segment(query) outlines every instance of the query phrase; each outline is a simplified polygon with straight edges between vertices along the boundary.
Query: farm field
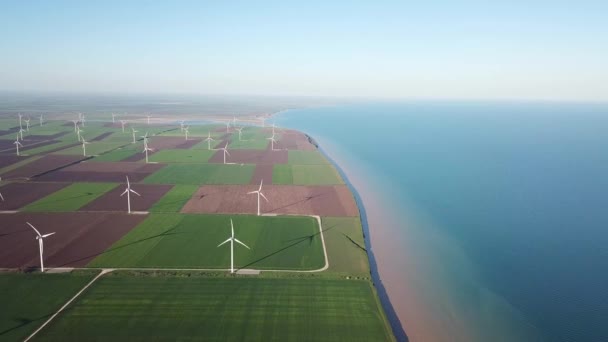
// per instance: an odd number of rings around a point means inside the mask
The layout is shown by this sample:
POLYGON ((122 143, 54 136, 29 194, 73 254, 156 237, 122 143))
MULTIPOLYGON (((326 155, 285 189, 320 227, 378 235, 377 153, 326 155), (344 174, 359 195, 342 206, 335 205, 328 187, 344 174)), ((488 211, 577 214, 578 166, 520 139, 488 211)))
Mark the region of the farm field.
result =
POLYGON ((320 152, 316 151, 311 151, 289 150, 289 156, 288 163, 291 164, 304 165, 325 164, 329 164, 329 162, 320 152))
POLYGON ((199 187, 195 185, 189 185, 177 184, 167 193, 155 204, 148 210, 151 212, 171 212, 178 213, 186 203, 191 198, 194 193, 199 187))
POLYGON ((324 230, 324 236, 330 262, 329 271, 344 273, 352 275, 364 275, 369 276, 370 269, 360 219, 357 217, 323 217, 322 222, 324 230))
POLYGON ((310 270, 322 268, 325 263, 318 225, 315 219, 310 217, 280 216, 275 217, 234 215, 151 214, 149 218, 115 244, 106 252, 94 259, 88 267, 116 267, 201 268, 226 269, 230 267, 230 245, 217 246, 230 236, 230 219, 233 219, 236 237, 249 246, 250 250, 235 244, 235 268, 310 270))
POLYGON ((144 183, 177 184, 248 184, 254 172, 254 165, 222 164, 170 164, 144 179, 144 183))
POLYGON ((80 271, 71 273, 53 274, 28 274, 13 272, 0 273, 0 303, 2 303, 2 310, 0 310, 0 341, 19 341, 24 339, 45 321, 95 276, 96 271, 80 271))
POLYGON ((283 164, 275 164, 273 171, 273 184, 313 185, 325 185, 344 184, 344 182, 335 168, 330 164, 303 165, 283 164))
POLYGON ((148 159, 152 162, 175 163, 206 163, 210 157, 214 154, 215 151, 205 150, 181 149, 174 149, 170 150, 163 150, 150 155, 148 159))
POLYGON ((66 312, 38 335, 36 340, 120 340, 130 335, 129 340, 173 340, 190 339, 195 336, 202 340, 291 340, 298 336, 313 340, 335 341, 352 340, 368 341, 391 340, 391 333, 379 308, 370 282, 362 280, 301 279, 225 278, 143 276, 135 277, 111 274, 101 278, 66 312))
POLYGON ((43 212, 62 211, 73 211, 77 210, 88 203, 93 200, 114 188, 118 184, 112 183, 74 183, 54 193, 28 205, 23 209, 26 211, 39 211, 43 212))

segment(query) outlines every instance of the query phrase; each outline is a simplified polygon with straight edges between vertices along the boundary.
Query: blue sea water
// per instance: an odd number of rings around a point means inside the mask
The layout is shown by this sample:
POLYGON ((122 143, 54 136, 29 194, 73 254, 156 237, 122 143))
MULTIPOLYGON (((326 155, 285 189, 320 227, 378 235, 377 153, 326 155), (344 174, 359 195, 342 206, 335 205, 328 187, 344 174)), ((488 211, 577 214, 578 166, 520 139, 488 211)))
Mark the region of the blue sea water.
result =
MULTIPOLYGON (((474 102, 407 102, 401 103, 363 103, 340 106, 290 110, 279 114, 276 119, 278 125, 299 129, 343 152, 364 163, 371 183, 378 185, 378 195, 394 205, 386 210, 409 224, 384 227, 404 241, 404 248, 391 251, 391 258, 378 258, 379 269, 386 263, 403 270, 403 282, 412 282, 409 287, 432 315, 426 317, 446 339, 501 340, 608 341, 608 105, 595 104, 474 102), (415 259, 416 268, 403 266, 404 258, 415 259), (468 330, 466 336, 455 330, 468 330)), ((398 308, 409 303, 394 303, 406 334, 422 323, 398 308)), ((401 284, 389 276, 382 280, 388 283, 389 297, 397 299, 401 284)), ((381 251, 383 240, 374 241, 374 225, 371 221, 372 250, 381 251)), ((350 163, 341 167, 347 169, 360 167, 350 163)))

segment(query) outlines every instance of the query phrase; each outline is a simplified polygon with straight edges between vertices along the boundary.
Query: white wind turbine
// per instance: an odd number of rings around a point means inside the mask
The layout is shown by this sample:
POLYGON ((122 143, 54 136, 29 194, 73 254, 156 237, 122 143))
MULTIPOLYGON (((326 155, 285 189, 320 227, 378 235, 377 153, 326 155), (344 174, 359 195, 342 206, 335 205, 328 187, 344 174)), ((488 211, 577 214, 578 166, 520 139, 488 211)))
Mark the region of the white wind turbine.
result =
POLYGON ((74 130, 77 131, 78 123, 80 121, 76 120, 72 120, 72 121, 74 125, 74 130))
POLYGON ((76 129, 77 137, 79 142, 83 140, 82 139, 81 133, 85 131, 83 130, 81 130, 80 127, 77 126, 77 131, 76 129))
POLYGON ((80 116, 80 120, 82 127, 85 127, 85 118, 84 114, 80 113, 79 112, 80 116))
POLYGON ((242 141, 242 133, 243 127, 239 127, 241 128, 236 128, 237 132, 238 130, 239 136, 239 141, 242 141))
POLYGON ((185 134, 185 140, 188 140, 189 126, 185 126, 183 130, 185 134))
POLYGON ((114 113, 111 114, 112 118, 112 123, 115 123, 115 120, 116 114, 114 113))
POLYGON ((41 114, 39 118, 40 124, 41 127, 43 124, 43 120, 44 122, 43 117, 43 115, 41 114))
MULTIPOLYGON (((1 192, 0 195, 0 199, 3 203, 4 202, 4 198, 1 192)), ((1 178, 0 176, 0 180, 1 182, 1 178)))
POLYGON ((230 237, 226 240, 217 246, 219 247, 223 245, 228 242, 230 242, 231 250, 231 262, 230 273, 233 274, 234 272, 234 242, 236 242, 240 244, 248 249, 250 249, 249 247, 242 242, 235 238, 234 233, 234 228, 233 223, 231 218, 231 237, 230 237))
POLYGON ((40 259, 41 272, 44 272, 43 253, 43 239, 55 234, 55 232, 42 235, 31 223, 27 222, 26 223, 37 233, 36 240, 38 240, 39 247, 40 259))
POLYGON ((132 143, 136 143, 136 137, 135 133, 139 132, 135 130, 134 127, 131 127, 132 132, 132 136, 133 140, 132 143))
POLYGON ((23 138, 23 132, 24 132, 26 131, 22 128, 19 130, 20 138, 23 142, 24 139, 23 138))
POLYGON ((275 146, 274 148, 274 143, 276 143, 277 142, 275 138, 274 137, 274 133, 273 136, 269 138, 266 139, 271 141, 271 149, 272 151, 276 151, 275 146))
POLYGON ((236 116, 233 116, 233 126, 236 127, 236 124, 237 120, 236 116))
POLYGON ((22 127, 22 114, 20 113, 18 113, 19 121, 19 125, 21 129, 22 127))
POLYGON ((19 135, 17 135, 17 138, 15 142, 14 143, 16 147, 16 155, 20 157, 19 146, 23 147, 23 146, 19 141, 19 135))
POLYGON ((180 131, 183 132, 184 128, 185 121, 183 120, 181 120, 180 123, 180 131))
POLYGON ((124 192, 120 195, 121 197, 126 194, 127 194, 128 213, 130 214, 131 213, 130 194, 131 193, 133 193, 141 197, 141 195, 135 191, 130 188, 130 185, 129 180, 127 175, 126 179, 127 183, 127 187, 124 192))
POLYGON ((86 141, 85 141, 84 137, 81 137, 82 146, 83 152, 83 156, 87 157, 86 156, 86 145, 90 143, 86 141))
POLYGON ((259 186, 258 190, 249 192, 246 194, 257 194, 257 216, 259 216, 261 215, 260 208, 260 197, 263 197, 268 203, 268 200, 265 195, 261 192, 263 184, 263 179, 262 179, 259 186))
POLYGON ((208 137, 204 140, 208 142, 208 150, 211 150, 210 145, 211 141, 215 141, 211 136, 209 130, 208 133, 208 137))
POLYGON ((230 155, 230 154, 227 149, 228 147, 228 142, 226 142, 226 145, 222 148, 219 149, 223 150, 223 163, 226 164, 227 164, 226 159, 227 154, 229 157, 230 155))
POLYGON ((120 120, 122 128, 122 132, 125 133, 125 127, 126 121, 124 120, 120 120))
POLYGON ((26 131, 29 132, 30 124, 30 119, 28 116, 28 118, 24 120, 26 124, 26 131))
POLYGON ((150 125, 150 121, 151 115, 146 115, 147 119, 147 124, 150 125))
POLYGON ((226 124, 226 133, 229 133, 230 121, 227 121, 226 124))
POLYGON ((152 152, 153 150, 154 149, 149 148, 147 144, 147 143, 144 144, 144 148, 143 152, 145 153, 145 160, 147 164, 148 162, 148 151, 152 152))

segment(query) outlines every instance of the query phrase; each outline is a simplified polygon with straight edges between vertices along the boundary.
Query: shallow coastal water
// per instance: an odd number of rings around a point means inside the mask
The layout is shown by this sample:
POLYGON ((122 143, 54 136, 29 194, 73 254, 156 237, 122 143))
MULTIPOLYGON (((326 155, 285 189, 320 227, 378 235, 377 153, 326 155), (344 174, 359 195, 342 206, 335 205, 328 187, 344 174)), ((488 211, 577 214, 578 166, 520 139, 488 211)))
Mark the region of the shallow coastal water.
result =
POLYGON ((604 323, 608 318, 608 269, 605 264, 608 256, 608 139, 608 106, 585 104, 509 103, 413 103, 365 104, 286 111, 277 116, 277 124, 302 130, 312 135, 342 168, 362 197, 370 226, 370 241, 382 283, 409 340, 454 340, 467 341, 502 340, 599 341, 608 339, 608 328, 604 323))

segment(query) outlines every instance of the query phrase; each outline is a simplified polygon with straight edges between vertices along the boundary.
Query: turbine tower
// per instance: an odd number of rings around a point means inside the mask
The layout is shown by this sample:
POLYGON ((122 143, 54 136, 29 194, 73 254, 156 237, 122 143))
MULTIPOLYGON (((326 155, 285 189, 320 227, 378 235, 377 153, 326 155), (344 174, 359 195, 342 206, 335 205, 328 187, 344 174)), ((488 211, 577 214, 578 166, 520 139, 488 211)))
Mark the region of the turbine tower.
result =
POLYGON ((126 194, 127 194, 128 213, 130 214, 131 213, 130 194, 131 193, 133 193, 141 197, 141 195, 135 191, 130 188, 130 185, 129 180, 127 175, 126 179, 127 183, 127 187, 124 192, 120 195, 121 197, 126 194))
POLYGON ((23 137, 23 132, 25 132, 25 130, 21 128, 19 131, 20 137, 22 141, 24 140, 23 137))
POLYGON ((73 124, 74 124, 74 128, 75 132, 77 131, 78 123, 80 121, 76 120, 72 120, 73 124))
POLYGON ((188 140, 189 126, 185 126, 183 130, 185 134, 185 140, 188 140))
POLYGON ((44 122, 43 117, 43 115, 41 114, 39 118, 40 124, 41 127, 43 124, 43 120, 44 122))
POLYGON ((260 183, 259 189, 255 191, 248 192, 247 194, 257 194, 257 216, 259 216, 261 215, 260 208, 260 197, 263 197, 268 203, 268 200, 265 195, 261 192, 263 184, 263 178, 260 183))
POLYGON ((274 137, 274 135, 271 137, 266 139, 271 141, 271 149, 272 151, 276 151, 274 147, 274 144, 276 141, 274 137))
POLYGON ((226 124, 226 133, 229 133, 230 121, 227 121, 226 124))
POLYGON ((242 133, 243 127, 239 127, 241 128, 235 128, 238 132, 239 137, 239 141, 242 141, 242 133))
POLYGON ((22 127, 22 114, 20 113, 18 113, 19 121, 19 125, 21 129, 22 127))
POLYGON ((81 130, 80 127, 79 128, 78 126, 76 131, 78 140, 80 142, 82 139, 81 133, 85 131, 83 130, 81 130))
POLYGON ((231 262, 230 273, 234 275, 234 242, 236 242, 240 244, 248 249, 250 249, 249 247, 242 242, 235 238, 234 233, 234 228, 232 218, 231 221, 231 237, 230 237, 226 240, 217 246, 219 247, 223 245, 228 242, 230 242, 231 250, 231 262))
POLYGON ((133 139, 132 143, 136 143, 136 140, 135 133, 139 132, 137 131, 132 127, 131 128, 132 132, 132 137, 133 139))
POLYGON ((80 120, 82 127, 85 127, 85 118, 84 114, 80 113, 79 112, 80 116, 80 120))
POLYGON ((147 124, 150 125, 150 120, 151 116, 149 115, 147 115, 147 124))
MULTIPOLYGON (((4 198, 1 192, 0 195, 0 199, 3 203, 4 202, 4 198)), ((1 182, 1 178, 0 176, 0 180, 1 182)))
POLYGON ((82 146, 83 150, 83 156, 87 157, 86 156, 86 145, 90 143, 86 141, 85 141, 84 137, 81 137, 82 146))
POLYGON ((120 120, 122 128, 122 132, 125 133, 125 127, 126 121, 124 120, 120 120))
POLYGON ((27 222, 26 223, 37 233, 36 240, 38 240, 39 245, 40 261, 41 268, 41 272, 44 272, 43 253, 43 239, 55 234, 55 232, 50 233, 42 235, 31 223, 27 222))
POLYGON ((28 116, 28 118, 24 120, 26 124, 26 131, 29 132, 30 124, 30 119, 28 116))
POLYGON ((115 120, 116 114, 114 113, 111 114, 112 118, 112 123, 115 123, 115 120))

